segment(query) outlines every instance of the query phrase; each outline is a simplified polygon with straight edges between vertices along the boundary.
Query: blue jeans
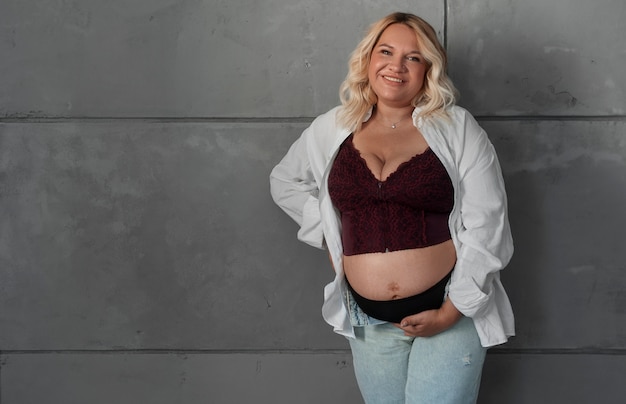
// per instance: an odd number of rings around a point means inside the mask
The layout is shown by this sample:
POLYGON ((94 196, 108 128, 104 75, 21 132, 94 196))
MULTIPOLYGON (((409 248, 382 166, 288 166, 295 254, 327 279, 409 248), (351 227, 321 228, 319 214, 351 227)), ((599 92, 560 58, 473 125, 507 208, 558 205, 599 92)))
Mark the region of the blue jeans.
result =
POLYGON ((451 328, 430 338, 417 338, 405 336, 403 331, 389 323, 371 322, 367 325, 355 326, 356 339, 348 338, 351 347, 356 377, 362 395, 366 404, 415 404, 419 403, 432 404, 451 404, 476 403, 486 351, 481 345, 471 318, 464 317, 451 328))

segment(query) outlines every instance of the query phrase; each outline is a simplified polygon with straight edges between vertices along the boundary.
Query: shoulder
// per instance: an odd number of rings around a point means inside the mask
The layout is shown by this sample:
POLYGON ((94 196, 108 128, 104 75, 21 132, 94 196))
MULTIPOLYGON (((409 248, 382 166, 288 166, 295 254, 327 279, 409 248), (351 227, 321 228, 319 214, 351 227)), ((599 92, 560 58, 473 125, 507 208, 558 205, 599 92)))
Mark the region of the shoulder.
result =
POLYGON ((427 135, 443 147, 448 150, 454 160, 456 160, 476 154, 480 149, 489 148, 489 139, 486 133, 469 111, 462 107, 455 105, 446 109, 447 116, 443 116, 439 115, 426 120, 426 124, 422 131, 423 134, 427 135))
POLYGON ((474 116, 466 109, 457 105, 453 105, 455 106, 450 107, 447 111, 452 121, 458 128, 463 130, 472 129, 478 129, 480 128, 474 116))
POLYGON ((453 105, 446 110, 448 117, 437 117, 435 120, 434 125, 440 128, 449 136, 455 137, 460 140, 468 140, 480 138, 486 136, 485 132, 471 113, 466 109, 457 105, 453 105))
POLYGON ((338 129, 337 118, 338 113, 342 107, 340 106, 336 106, 328 111, 316 117, 311 124, 311 127, 319 127, 333 129, 338 129))
POLYGON ((341 138, 347 130, 339 125, 337 119, 338 113, 342 107, 338 106, 316 117, 305 131, 305 136, 308 137, 308 141, 318 145, 322 149, 326 149, 334 144, 338 138, 341 138))

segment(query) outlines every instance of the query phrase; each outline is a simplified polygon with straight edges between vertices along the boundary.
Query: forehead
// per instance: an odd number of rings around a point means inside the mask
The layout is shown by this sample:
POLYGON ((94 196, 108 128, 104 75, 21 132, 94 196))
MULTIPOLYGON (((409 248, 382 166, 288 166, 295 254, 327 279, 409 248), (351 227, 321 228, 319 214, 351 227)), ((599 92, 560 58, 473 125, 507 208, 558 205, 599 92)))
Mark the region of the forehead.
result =
POLYGON ((396 47, 410 47, 414 49, 419 49, 417 38, 415 31, 407 25, 400 23, 396 23, 387 27, 382 33, 376 44, 377 45, 384 44, 396 47))

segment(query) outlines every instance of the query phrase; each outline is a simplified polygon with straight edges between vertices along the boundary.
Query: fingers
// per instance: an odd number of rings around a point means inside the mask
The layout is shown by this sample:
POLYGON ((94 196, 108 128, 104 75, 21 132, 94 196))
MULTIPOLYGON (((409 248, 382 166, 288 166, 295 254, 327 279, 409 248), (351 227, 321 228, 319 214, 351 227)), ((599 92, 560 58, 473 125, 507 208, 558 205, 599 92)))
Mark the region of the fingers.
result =
POLYGON ((424 312, 406 317, 400 322, 400 326, 403 328, 405 327, 416 326, 420 325, 424 323, 425 317, 424 312))
POLYGON ((404 318, 400 323, 398 327, 404 331, 405 335, 415 337, 428 337, 436 334, 441 331, 436 320, 436 311, 426 311, 404 318))
POLYGON ((399 324, 399 328, 403 330, 405 335, 415 337, 419 336, 423 336, 424 326, 419 320, 414 319, 410 318, 411 319, 405 319, 399 324))

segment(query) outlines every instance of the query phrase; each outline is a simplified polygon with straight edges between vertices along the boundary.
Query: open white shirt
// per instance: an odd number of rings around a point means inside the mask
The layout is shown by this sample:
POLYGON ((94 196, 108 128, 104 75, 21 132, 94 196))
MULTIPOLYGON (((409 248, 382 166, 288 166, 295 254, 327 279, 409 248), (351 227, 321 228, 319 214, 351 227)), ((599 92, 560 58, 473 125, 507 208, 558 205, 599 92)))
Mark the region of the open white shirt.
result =
MULTIPOLYGON (((438 117, 420 118, 417 107, 413 113, 413 123, 420 130, 429 146, 445 166, 454 187, 455 201, 449 220, 450 230, 457 254, 457 260, 449 286, 449 299, 463 315, 472 318, 483 346, 487 347, 503 343, 514 334, 514 318, 511 306, 500 279, 499 271, 507 265, 513 253, 513 243, 508 219, 506 194, 500 166, 494 148, 486 134, 469 112, 457 105, 448 109, 449 119, 438 117)), ((316 118, 295 142, 281 161, 272 171, 270 177, 271 193, 275 202, 299 224, 298 239, 315 247, 328 249, 336 272, 335 279, 324 288, 323 317, 339 334, 354 338, 354 334, 345 300, 346 286, 342 262, 341 221, 328 193, 328 175, 339 147, 351 132, 337 124, 336 115, 340 106, 316 118)))

